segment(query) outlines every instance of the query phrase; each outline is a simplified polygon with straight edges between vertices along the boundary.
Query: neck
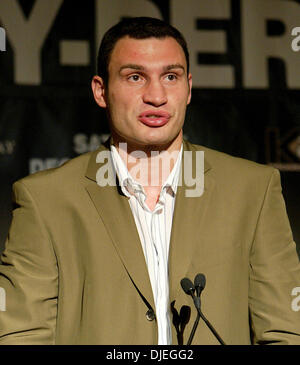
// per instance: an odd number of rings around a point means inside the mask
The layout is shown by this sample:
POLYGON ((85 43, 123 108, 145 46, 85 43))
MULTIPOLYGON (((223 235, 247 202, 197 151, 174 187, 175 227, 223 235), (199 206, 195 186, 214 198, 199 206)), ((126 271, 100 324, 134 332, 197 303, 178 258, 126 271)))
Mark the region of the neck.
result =
POLYGON ((113 137, 113 143, 117 149, 129 172, 135 180, 148 190, 151 189, 157 190, 161 188, 171 172, 175 164, 182 145, 182 131, 173 142, 163 145, 135 145, 124 141, 120 141, 120 139, 113 137))

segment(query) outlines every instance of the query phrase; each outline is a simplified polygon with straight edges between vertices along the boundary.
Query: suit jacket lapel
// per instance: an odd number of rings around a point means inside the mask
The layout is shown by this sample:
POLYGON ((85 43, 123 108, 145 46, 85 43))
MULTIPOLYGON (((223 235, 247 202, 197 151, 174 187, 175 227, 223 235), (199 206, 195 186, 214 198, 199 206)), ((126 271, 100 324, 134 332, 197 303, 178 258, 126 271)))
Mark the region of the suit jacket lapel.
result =
POLYGON ((109 149, 105 146, 101 146, 100 149, 93 153, 90 159, 86 175, 93 183, 88 185, 86 188, 111 238, 113 244, 126 270, 134 284, 152 308, 155 308, 149 275, 139 237, 131 210, 128 202, 128 198, 124 196, 117 185, 117 181, 113 169, 111 160, 96 163, 97 154, 105 152, 106 156, 110 156, 109 149), (101 167, 106 169, 110 174, 110 185, 102 186, 97 185, 96 180, 96 175, 101 167))
MULTIPOLYGON (((182 292, 180 280, 186 276, 193 261, 194 251, 201 241, 201 234, 205 229, 205 219, 206 213, 209 208, 209 204, 214 186, 214 179, 209 176, 210 166, 204 155, 204 191, 202 195, 198 197, 186 197, 186 189, 191 189, 186 184, 185 178, 182 178, 182 184, 178 187, 172 226, 172 231, 170 244, 169 267, 170 289, 170 302, 176 299, 182 292)), ((192 151, 193 155, 192 166, 195 173, 196 154, 196 150, 190 143, 184 142, 184 151, 192 151)), ((197 257, 197 266, 201 272, 201 258, 197 257)), ((185 167, 183 158, 183 162, 182 171, 185 167)), ((192 276, 190 279, 193 280, 192 276)))

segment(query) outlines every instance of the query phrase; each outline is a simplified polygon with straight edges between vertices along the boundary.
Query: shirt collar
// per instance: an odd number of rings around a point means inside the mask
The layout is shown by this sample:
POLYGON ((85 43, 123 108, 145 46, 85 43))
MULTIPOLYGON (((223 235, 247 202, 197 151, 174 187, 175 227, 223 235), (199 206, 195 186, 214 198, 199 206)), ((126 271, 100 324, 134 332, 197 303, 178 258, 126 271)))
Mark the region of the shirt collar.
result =
MULTIPOLYGON (((117 174, 122 192, 128 197, 131 195, 135 195, 139 193, 146 195, 142 185, 135 180, 128 171, 127 167, 122 159, 115 146, 112 144, 110 145, 113 164, 117 174)), ((164 183, 161 190, 161 194, 165 192, 169 192, 175 195, 177 191, 178 182, 181 163, 182 157, 183 145, 182 145, 176 161, 172 170, 168 177, 164 183)))

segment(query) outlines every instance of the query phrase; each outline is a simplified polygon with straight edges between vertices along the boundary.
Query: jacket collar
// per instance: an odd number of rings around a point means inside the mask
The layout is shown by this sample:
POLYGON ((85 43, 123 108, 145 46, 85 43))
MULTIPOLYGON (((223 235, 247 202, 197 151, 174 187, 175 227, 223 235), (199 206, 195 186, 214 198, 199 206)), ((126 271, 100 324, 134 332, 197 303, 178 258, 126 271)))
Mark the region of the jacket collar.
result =
MULTIPOLYGON (((89 161, 85 176, 89 179, 93 181, 96 181, 96 176, 99 169, 105 162, 99 163, 95 162, 97 161, 97 155, 101 152, 105 152, 108 156, 110 153, 110 149, 111 139, 108 139, 105 143, 101 145, 98 149, 92 152, 89 161)), ((189 142, 185 140, 183 140, 183 152, 188 151, 196 151, 195 147, 189 142)), ((206 156, 204 156, 204 171, 205 173, 211 169, 211 165, 210 164, 206 158, 206 156)), ((109 161, 109 164, 111 164, 111 161, 109 161)), ((204 146, 202 149, 205 150, 204 146)))

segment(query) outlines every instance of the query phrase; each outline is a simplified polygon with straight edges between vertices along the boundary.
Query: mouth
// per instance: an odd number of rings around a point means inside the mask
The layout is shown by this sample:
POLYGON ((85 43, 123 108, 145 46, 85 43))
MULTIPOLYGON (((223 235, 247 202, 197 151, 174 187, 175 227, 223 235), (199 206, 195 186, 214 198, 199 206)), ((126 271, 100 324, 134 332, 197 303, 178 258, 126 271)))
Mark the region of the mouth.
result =
POLYGON ((168 113, 163 111, 156 111, 150 110, 152 111, 147 111, 142 113, 138 116, 138 120, 148 127, 161 127, 168 123, 168 122, 171 117, 172 116, 168 113))

